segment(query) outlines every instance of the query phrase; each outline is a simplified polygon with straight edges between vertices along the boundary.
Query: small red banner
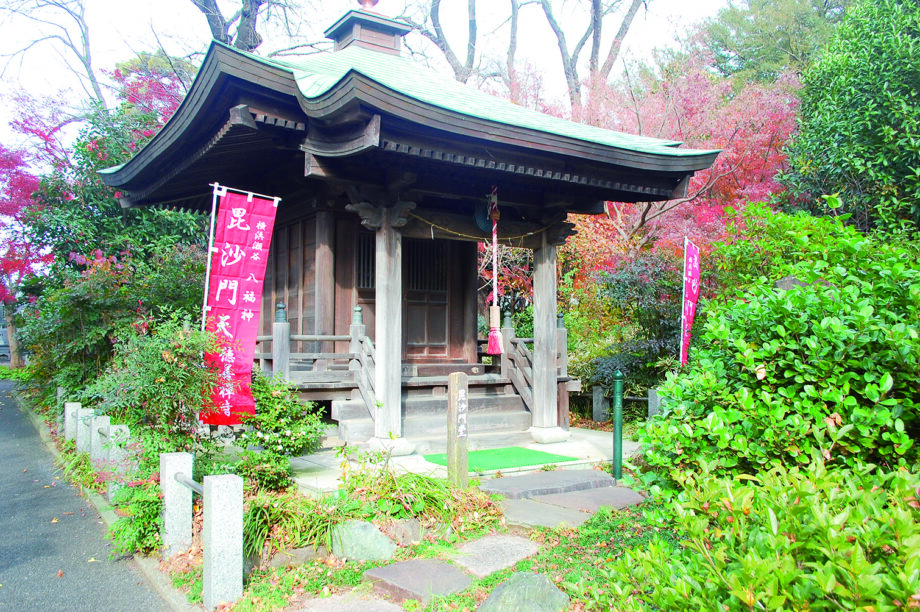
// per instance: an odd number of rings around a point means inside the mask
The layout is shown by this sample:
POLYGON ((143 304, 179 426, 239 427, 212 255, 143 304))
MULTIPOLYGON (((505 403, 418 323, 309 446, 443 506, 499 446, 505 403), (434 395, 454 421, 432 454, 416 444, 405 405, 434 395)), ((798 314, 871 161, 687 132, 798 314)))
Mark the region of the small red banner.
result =
POLYGON ((223 190, 218 208, 213 245, 211 249, 211 271, 208 289, 206 329, 218 337, 222 347, 218 353, 205 354, 205 363, 219 366, 220 374, 219 383, 212 395, 214 409, 199 415, 202 423, 218 425, 240 424, 240 415, 252 415, 256 411, 250 386, 252 366, 259 326, 262 291, 278 200, 258 198, 251 194, 229 193, 223 190))
POLYGON ((695 315, 700 286, 700 251, 698 247, 685 238, 683 296, 681 330, 680 363, 686 366, 691 338, 691 331, 695 315))

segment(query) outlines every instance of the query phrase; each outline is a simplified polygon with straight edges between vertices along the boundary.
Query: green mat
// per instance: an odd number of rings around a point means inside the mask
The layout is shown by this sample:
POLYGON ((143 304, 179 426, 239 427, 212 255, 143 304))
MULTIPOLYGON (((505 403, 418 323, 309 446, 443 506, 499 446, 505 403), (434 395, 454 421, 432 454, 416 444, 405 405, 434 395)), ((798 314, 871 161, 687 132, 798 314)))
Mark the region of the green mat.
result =
MULTIPOLYGON (((555 463, 576 461, 577 458, 513 446, 503 448, 473 451, 468 452, 469 470, 473 472, 479 472, 515 468, 529 466, 541 466, 548 463, 555 463)), ((447 466, 447 457, 446 453, 424 455, 425 459, 432 463, 447 466)))

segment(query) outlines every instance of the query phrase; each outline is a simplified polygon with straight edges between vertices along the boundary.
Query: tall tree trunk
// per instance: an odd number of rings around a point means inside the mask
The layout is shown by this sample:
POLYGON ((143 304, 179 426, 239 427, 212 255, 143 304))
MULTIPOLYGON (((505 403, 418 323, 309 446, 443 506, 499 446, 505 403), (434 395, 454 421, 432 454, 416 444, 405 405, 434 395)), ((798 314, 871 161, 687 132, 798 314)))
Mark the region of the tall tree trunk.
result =
POLYGON ((24 367, 24 362, 21 355, 17 335, 17 330, 13 315, 13 311, 11 306, 5 306, 3 310, 6 323, 10 354, 10 367, 13 369, 19 369, 24 367))

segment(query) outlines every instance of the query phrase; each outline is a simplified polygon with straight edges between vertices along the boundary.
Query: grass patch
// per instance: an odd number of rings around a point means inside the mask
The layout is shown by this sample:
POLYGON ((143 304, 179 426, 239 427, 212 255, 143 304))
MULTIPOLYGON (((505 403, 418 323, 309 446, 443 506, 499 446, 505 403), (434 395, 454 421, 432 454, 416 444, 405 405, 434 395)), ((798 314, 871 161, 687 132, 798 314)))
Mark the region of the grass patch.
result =
POLYGON ((326 596, 361 585, 364 571, 385 564, 380 562, 343 562, 332 558, 322 561, 316 561, 293 568, 256 571, 250 576, 249 582, 243 596, 234 606, 234 612, 258 612, 285 608, 305 598, 315 596, 326 596))
POLYGON ((536 556, 522 561, 516 566, 515 571, 529 571, 545 575, 572 598, 586 609, 595 609, 594 603, 598 600, 593 594, 606 590, 612 578, 605 569, 610 562, 622 556, 627 550, 644 549, 654 540, 660 538, 676 546, 678 541, 677 535, 662 528, 647 518, 641 508, 627 508, 620 510, 602 508, 598 513, 578 529, 550 530, 536 530, 533 537, 541 544, 541 550, 536 556))
POLYGON ((18 382, 26 382, 32 380, 32 371, 28 368, 20 368, 14 369, 8 366, 2 365, 0 368, 0 379, 12 380, 18 382))

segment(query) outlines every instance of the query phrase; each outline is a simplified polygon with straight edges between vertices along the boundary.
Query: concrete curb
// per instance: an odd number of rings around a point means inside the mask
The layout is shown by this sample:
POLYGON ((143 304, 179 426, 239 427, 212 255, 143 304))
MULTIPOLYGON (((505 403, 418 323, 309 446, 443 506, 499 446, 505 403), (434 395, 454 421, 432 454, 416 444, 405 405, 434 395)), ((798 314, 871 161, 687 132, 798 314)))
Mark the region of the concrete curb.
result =
MULTIPOLYGON (((155 558, 133 555, 130 559, 144 577, 149 585, 164 601, 174 612, 199 612, 205 608, 188 602, 185 593, 179 591, 173 587, 168 576, 159 570, 159 561, 155 558)), ((20 398, 19 394, 14 392, 14 398, 19 408, 30 420, 48 449, 56 460, 61 456, 51 436, 50 430, 41 416, 37 414, 20 398)), ((94 491, 80 487, 81 494, 93 505, 102 518, 108 528, 118 519, 114 509, 106 499, 94 491)))

